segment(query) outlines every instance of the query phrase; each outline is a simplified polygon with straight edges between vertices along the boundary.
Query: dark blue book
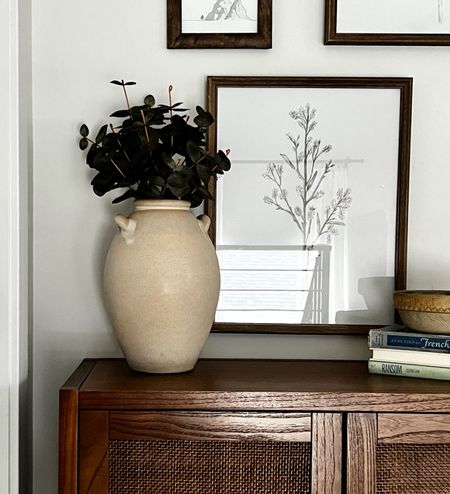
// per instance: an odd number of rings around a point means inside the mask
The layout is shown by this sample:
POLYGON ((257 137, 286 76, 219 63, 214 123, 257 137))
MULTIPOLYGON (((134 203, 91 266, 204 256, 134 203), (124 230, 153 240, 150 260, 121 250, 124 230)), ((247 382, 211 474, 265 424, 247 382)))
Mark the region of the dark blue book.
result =
POLYGON ((446 353, 450 353, 450 335, 414 332, 409 328, 399 325, 392 325, 382 328, 369 330, 369 348, 383 348, 404 349, 446 353))

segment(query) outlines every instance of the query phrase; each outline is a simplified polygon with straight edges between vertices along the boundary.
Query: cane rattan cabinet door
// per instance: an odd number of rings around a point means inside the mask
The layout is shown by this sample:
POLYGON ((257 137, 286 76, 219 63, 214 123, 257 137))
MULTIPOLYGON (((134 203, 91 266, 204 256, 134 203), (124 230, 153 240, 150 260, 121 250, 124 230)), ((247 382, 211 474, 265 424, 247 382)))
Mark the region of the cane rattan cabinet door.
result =
POLYGON ((450 414, 413 413, 348 414, 347 435, 348 445, 347 484, 348 494, 446 494, 450 493, 450 422, 450 414))
POLYGON ((80 411, 79 434, 79 494, 123 494, 127 493, 142 494, 279 494, 341 493, 341 416, 336 414, 278 413, 243 412, 114 412, 80 411))

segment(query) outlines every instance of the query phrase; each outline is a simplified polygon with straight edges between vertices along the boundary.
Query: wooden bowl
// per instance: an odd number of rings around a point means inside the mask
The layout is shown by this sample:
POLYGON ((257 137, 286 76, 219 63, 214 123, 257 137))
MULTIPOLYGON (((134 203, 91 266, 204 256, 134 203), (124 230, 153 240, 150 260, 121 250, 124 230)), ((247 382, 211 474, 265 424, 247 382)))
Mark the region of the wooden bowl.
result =
POLYGON ((399 312, 403 324, 408 327, 418 331, 429 333, 435 333, 450 334, 450 291, 444 291, 430 290, 428 291, 398 291, 394 292, 394 306, 399 312))

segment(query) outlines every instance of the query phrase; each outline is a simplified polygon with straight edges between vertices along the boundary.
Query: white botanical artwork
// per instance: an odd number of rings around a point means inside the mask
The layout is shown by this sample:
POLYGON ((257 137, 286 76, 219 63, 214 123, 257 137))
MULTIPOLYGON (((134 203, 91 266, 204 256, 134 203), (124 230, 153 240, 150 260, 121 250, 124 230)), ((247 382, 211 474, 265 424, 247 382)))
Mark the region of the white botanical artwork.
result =
POLYGON ((445 0, 338 0, 337 17, 337 33, 388 33, 411 34, 442 34, 450 32, 450 0, 445 0))
POLYGON ((325 195, 325 182, 334 175, 336 165, 333 160, 326 158, 332 149, 331 144, 323 144, 315 131, 317 124, 316 109, 307 104, 289 112, 289 116, 297 123, 300 129, 300 133, 293 135, 288 132, 287 137, 292 149, 290 154, 281 153, 282 163, 269 162, 263 177, 273 183, 271 195, 265 195, 263 199, 265 203, 279 211, 288 214, 299 231, 301 242, 304 246, 312 247, 320 243, 331 244, 332 237, 338 235, 339 229, 345 226, 344 220, 346 211, 351 205, 351 189, 339 187, 331 197, 325 195), (294 191, 288 191, 287 184, 295 185, 294 191))
POLYGON ((217 147, 231 149, 232 170, 218 180, 216 199, 216 244, 221 270, 222 285, 216 321, 240 323, 367 324, 392 322, 393 313, 391 300, 394 283, 394 270, 400 93, 398 89, 298 88, 252 88, 220 88, 218 94, 217 147))
POLYGON ((186 34, 193 33, 201 34, 210 33, 257 33, 257 20, 258 0, 182 0, 182 33, 186 34))

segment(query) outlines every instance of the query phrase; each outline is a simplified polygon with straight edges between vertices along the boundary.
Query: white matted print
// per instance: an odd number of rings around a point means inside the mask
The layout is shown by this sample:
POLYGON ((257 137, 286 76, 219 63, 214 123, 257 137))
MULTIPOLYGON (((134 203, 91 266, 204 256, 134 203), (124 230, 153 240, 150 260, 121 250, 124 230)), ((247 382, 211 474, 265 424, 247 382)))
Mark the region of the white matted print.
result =
POLYGON ((450 33, 450 0, 337 0, 337 33, 393 33, 404 34, 408 33, 423 34, 443 34, 450 33))
POLYGON ((198 34, 219 33, 256 33, 258 30, 258 0, 182 0, 182 33, 187 34, 200 33, 198 34))
POLYGON ((388 324, 393 322, 392 294, 395 286, 397 244, 399 151, 410 145, 401 142, 402 89, 397 87, 347 87, 343 84, 333 87, 220 87, 219 81, 216 96, 216 144, 218 149, 231 148, 232 169, 218 180, 216 195, 216 243, 221 269, 222 285, 216 323, 360 325, 388 324))

